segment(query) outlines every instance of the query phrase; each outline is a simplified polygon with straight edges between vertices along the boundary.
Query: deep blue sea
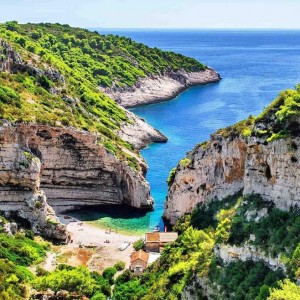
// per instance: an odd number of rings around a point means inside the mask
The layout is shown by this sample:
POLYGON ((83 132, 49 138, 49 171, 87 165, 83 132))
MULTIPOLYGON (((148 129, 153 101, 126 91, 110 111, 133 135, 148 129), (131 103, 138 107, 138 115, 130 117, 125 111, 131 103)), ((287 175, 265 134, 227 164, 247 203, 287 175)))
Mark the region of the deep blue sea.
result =
MULTIPOLYGON (((262 31, 174 30, 98 30, 102 34, 110 33, 126 36, 150 46, 176 52, 193 57, 203 63, 212 67, 219 72, 223 79, 220 83, 192 88, 170 101, 158 104, 148 105, 131 110, 161 131, 170 139, 166 144, 152 144, 141 152, 149 166, 147 178, 151 186, 151 193, 155 200, 155 210, 140 218, 140 222, 148 224, 151 229, 158 224, 162 226, 161 217, 167 192, 166 180, 169 172, 195 145, 209 138, 211 133, 219 128, 227 126, 252 115, 257 115, 276 97, 281 90, 294 87, 300 80, 300 31, 262 31)), ((132 221, 139 224, 139 218, 132 221)), ((127 218, 127 222, 132 222, 127 218)))

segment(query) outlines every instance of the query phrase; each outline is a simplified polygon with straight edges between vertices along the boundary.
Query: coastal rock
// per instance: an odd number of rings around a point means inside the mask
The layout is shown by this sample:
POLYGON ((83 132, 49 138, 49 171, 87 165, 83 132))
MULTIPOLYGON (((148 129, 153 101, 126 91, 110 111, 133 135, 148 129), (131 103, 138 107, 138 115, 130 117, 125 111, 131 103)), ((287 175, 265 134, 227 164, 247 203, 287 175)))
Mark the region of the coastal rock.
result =
MULTIPOLYGON (((151 208, 153 200, 150 195, 149 186, 144 177, 143 171, 138 172, 133 170, 124 162, 119 161, 116 157, 99 144, 96 135, 70 128, 61 128, 39 125, 31 125, 21 124, 14 126, 7 124, 0 127, 0 155, 1 159, 0 170, 1 174, 0 189, 0 210, 20 210, 26 204, 32 207, 31 200, 27 200, 42 189, 47 196, 48 202, 56 211, 63 211, 88 205, 117 204, 126 204, 138 208, 151 208)), ((142 171, 147 167, 142 166, 142 171)))
POLYGON ((263 199, 273 201, 278 208, 286 210, 294 206, 300 206, 300 169, 299 165, 300 157, 300 138, 298 137, 277 140, 269 143, 265 143, 255 138, 231 137, 226 138, 219 135, 214 135, 210 141, 205 145, 197 146, 188 156, 191 162, 188 166, 184 167, 178 166, 173 182, 169 189, 164 213, 164 217, 174 224, 178 218, 185 213, 189 212, 199 203, 219 200, 243 190, 244 195, 251 194, 260 194, 263 199))
POLYGON ((141 78, 133 87, 119 88, 101 88, 102 91, 119 104, 127 108, 170 100, 191 86, 212 83, 220 80, 220 75, 214 70, 210 68, 205 69, 205 70, 197 72, 192 72, 188 73, 184 71, 172 71, 159 75, 152 75, 145 78, 141 78))
POLYGON ((167 137, 147 123, 142 119, 138 117, 134 114, 128 111, 126 113, 129 118, 133 122, 129 122, 121 124, 118 134, 122 139, 135 146, 135 148, 140 149, 146 147, 149 143, 158 142, 163 143, 168 141, 167 137))
POLYGON ((207 149, 200 146, 196 147, 188 157, 191 161, 187 167, 179 165, 173 183, 169 189, 167 201, 165 205, 164 217, 174 224, 178 218, 187 212, 189 212, 195 207, 197 203, 201 203, 211 201, 215 199, 221 199, 227 196, 234 194, 243 188, 243 179, 245 171, 246 149, 246 144, 244 140, 239 138, 232 141, 228 141, 219 136, 215 136, 213 141, 207 149))
MULTIPOLYGON (((6 212, 16 212, 19 217, 27 220, 30 224, 33 232, 52 238, 60 240, 65 240, 67 235, 66 226, 60 223, 53 210, 48 204, 45 194, 40 190, 40 186, 42 166, 40 159, 29 151, 25 141, 24 145, 19 144, 19 132, 9 126, 5 125, 0 127, 0 155, 1 159, 0 164, 0 210, 6 212)), ((10 224, 10 232, 12 232, 10 224)))

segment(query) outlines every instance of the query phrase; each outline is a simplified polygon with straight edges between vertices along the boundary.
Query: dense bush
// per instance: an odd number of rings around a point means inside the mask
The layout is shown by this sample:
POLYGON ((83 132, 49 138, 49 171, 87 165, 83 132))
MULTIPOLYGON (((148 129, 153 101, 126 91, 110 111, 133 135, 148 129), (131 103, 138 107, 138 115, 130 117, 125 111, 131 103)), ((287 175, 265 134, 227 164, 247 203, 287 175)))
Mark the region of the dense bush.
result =
POLYGON ((108 267, 110 268, 106 268, 103 272, 102 276, 107 280, 108 280, 109 283, 112 284, 114 283, 114 277, 117 272, 117 271, 116 267, 108 267))
POLYGON ((28 269, 22 266, 17 265, 14 263, 6 259, 0 259, 0 299, 7 300, 13 299, 15 300, 24 299, 28 298, 30 291, 30 282, 33 280, 34 276, 28 269))
MULTIPOLYGON (((107 286, 108 282, 102 276, 97 273, 93 273, 89 272, 86 268, 82 267, 73 267, 62 265, 53 272, 39 277, 35 281, 33 285, 37 290, 45 290, 49 288, 54 291, 67 290, 65 291, 74 292, 81 296, 100 298, 103 294, 103 287, 107 286)), ((109 294, 105 296, 110 296, 110 287, 109 290, 109 294)))
POLYGON ((15 236, 9 236, 3 233, 0 233, 0 258, 5 258, 18 265, 24 266, 28 266, 32 264, 41 262, 46 255, 46 250, 49 244, 42 244, 35 242, 35 241, 20 234, 16 234, 15 236))
POLYGON ((133 247, 135 250, 136 251, 141 250, 139 249, 143 249, 144 245, 144 241, 142 238, 138 240, 133 243, 133 247))
POLYGON ((114 269, 115 267, 117 271, 121 271, 125 269, 125 264, 126 266, 125 262, 121 261, 119 261, 114 265, 114 269))
POLYGON ((209 274, 209 279, 213 282, 215 286, 218 286, 220 294, 222 295, 222 299, 243 300, 251 300, 255 299, 260 300, 265 299, 269 294, 269 288, 276 286, 276 282, 284 278, 284 274, 282 270, 272 271, 261 261, 257 262, 249 261, 244 262, 240 261, 234 262, 224 266, 222 262, 215 259, 212 264, 209 274))
POLYGON ((280 210, 274 207, 274 204, 262 200, 259 196, 254 195, 243 198, 244 200, 232 222, 232 226, 229 241, 230 244, 241 245, 247 241, 263 250, 268 254, 272 256, 276 256, 281 253, 285 253, 285 255, 290 257, 297 246, 300 242, 300 215, 298 211, 291 209, 289 212, 280 210), (247 221, 246 213, 249 211, 257 212, 264 208, 267 209, 267 215, 256 221, 257 214, 256 213, 247 221), (255 236, 255 240, 249 241, 250 235, 251 234, 255 236))
POLYGON ((300 287, 298 286, 294 283, 287 279, 279 283, 279 288, 273 288, 270 293, 270 295, 268 298, 268 300, 298 300, 300 297, 299 298, 300 292, 300 287))

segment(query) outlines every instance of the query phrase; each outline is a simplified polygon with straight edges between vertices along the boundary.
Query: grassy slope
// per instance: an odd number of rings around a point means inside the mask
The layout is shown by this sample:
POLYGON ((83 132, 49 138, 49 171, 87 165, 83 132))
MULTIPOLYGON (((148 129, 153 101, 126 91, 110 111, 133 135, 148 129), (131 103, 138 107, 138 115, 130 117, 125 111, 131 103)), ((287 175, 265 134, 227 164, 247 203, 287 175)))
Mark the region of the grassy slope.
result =
MULTIPOLYGON (((26 72, 19 70, 13 74, 5 72, 0 72, 0 118, 4 118, 14 122, 29 122, 47 124, 58 126, 73 126, 78 128, 100 133, 102 137, 99 141, 103 143, 110 151, 115 153, 121 159, 127 160, 133 167, 137 168, 137 162, 122 150, 122 146, 132 151, 133 147, 120 139, 116 133, 123 122, 130 122, 123 109, 99 90, 99 86, 131 86, 141 77, 170 70, 184 69, 188 71, 197 71, 206 68, 202 64, 191 58, 170 52, 166 52, 137 43, 128 38, 110 35, 105 36, 83 29, 57 24, 32 24, 20 25, 15 22, 8 22, 0 25, 0 39, 9 43, 21 56, 24 63, 42 70, 52 68, 60 72, 64 77, 65 83, 46 76, 33 74, 30 70, 26 72)), ((0 59, 6 59, 7 54, 4 48, 0 46, 0 59)))

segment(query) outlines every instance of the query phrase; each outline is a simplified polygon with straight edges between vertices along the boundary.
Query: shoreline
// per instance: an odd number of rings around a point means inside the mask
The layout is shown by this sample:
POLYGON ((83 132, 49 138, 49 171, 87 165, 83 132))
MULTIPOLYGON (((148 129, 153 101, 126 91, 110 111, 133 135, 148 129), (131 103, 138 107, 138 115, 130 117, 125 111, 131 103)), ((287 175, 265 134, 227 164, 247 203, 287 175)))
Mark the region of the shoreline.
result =
POLYGON ((126 108, 131 108, 168 101, 176 97, 193 86, 204 85, 219 82, 221 79, 220 75, 213 69, 209 67, 205 70, 197 72, 192 72, 188 73, 180 71, 173 72, 169 72, 163 75, 154 75, 144 78, 143 78, 132 87, 126 88, 104 89, 101 91, 114 100, 120 105, 126 108))
POLYGON ((125 262, 127 269, 130 264, 130 255, 134 252, 133 243, 139 239, 144 238, 144 234, 138 234, 140 233, 129 235, 115 230, 102 229, 72 216, 64 214, 59 214, 60 221, 66 225, 67 229, 71 236, 71 242, 65 245, 60 246, 56 258, 56 264, 61 263, 66 263, 75 266, 84 265, 92 271, 102 272, 105 268, 113 266, 116 262, 121 261, 125 262), (118 248, 125 242, 130 242, 130 245, 122 252, 118 248))

